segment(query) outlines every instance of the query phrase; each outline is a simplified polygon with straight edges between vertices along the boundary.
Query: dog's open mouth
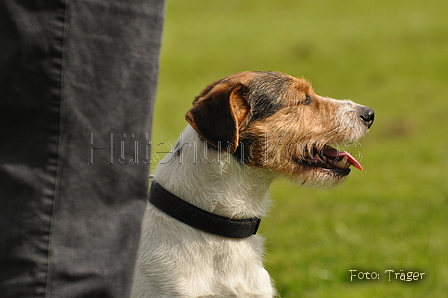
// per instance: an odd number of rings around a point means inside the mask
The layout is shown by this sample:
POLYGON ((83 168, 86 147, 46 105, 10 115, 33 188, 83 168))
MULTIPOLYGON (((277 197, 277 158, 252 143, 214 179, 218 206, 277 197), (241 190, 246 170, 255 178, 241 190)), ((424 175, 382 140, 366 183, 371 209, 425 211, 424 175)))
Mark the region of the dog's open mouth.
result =
POLYGON ((314 148, 306 151, 301 159, 296 159, 293 161, 297 164, 307 166, 314 167, 337 172, 343 175, 348 175, 350 172, 350 165, 360 170, 364 170, 357 159, 352 156, 349 152, 345 151, 340 151, 328 145, 326 145, 321 149, 314 148))

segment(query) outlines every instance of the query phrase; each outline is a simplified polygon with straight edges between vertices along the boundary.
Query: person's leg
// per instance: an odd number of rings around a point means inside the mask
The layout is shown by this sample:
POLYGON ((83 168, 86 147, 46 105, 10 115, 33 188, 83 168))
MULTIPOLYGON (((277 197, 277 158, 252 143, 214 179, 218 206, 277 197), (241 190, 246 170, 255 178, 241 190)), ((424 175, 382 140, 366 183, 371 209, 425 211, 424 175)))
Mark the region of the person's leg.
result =
POLYGON ((0 292, 2 297, 111 297, 124 298, 129 294, 142 217, 147 196, 148 153, 158 68, 158 62, 164 9, 162 0, 82 1, 29 1, 5 0, 0 2, 0 211, 0 292))

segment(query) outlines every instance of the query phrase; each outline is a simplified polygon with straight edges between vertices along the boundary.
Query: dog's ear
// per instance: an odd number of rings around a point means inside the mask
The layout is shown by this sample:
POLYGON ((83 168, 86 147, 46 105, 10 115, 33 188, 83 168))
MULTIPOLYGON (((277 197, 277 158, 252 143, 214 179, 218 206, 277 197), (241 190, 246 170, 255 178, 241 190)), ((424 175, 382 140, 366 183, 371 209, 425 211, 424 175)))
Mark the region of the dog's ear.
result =
POLYGON ((214 146, 228 153, 233 154, 237 149, 239 141, 239 131, 243 128, 247 121, 246 120, 250 110, 250 106, 246 100, 247 87, 240 84, 219 83, 219 82, 207 87, 193 102, 193 107, 186 113, 186 119, 199 135, 209 143, 214 146))

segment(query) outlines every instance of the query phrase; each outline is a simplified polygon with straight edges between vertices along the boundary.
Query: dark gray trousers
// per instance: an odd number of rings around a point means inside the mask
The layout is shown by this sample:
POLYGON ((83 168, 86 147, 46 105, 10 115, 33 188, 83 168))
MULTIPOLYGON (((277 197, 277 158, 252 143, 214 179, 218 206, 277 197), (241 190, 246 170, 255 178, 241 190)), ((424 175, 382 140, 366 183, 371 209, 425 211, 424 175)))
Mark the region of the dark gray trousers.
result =
POLYGON ((0 296, 5 298, 16 297, 64 298, 69 297, 111 297, 124 298, 129 295, 143 212, 147 195, 151 123, 157 79, 164 6, 163 0, 1 0, 0 5, 0 296))

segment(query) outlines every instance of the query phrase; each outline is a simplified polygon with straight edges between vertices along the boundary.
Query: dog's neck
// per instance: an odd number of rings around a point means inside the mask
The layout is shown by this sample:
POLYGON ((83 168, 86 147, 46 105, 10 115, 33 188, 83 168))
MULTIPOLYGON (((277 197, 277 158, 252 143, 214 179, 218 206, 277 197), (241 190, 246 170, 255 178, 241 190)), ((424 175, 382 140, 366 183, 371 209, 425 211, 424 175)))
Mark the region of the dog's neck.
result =
POLYGON ((157 167, 154 176, 161 185, 172 193, 186 201, 200 208, 218 215, 233 218, 240 218, 263 217, 267 211, 269 204, 267 197, 268 188, 275 175, 264 169, 250 167, 239 162, 233 157, 220 150, 210 147, 198 135, 191 126, 187 126, 174 149, 164 157, 157 167))

